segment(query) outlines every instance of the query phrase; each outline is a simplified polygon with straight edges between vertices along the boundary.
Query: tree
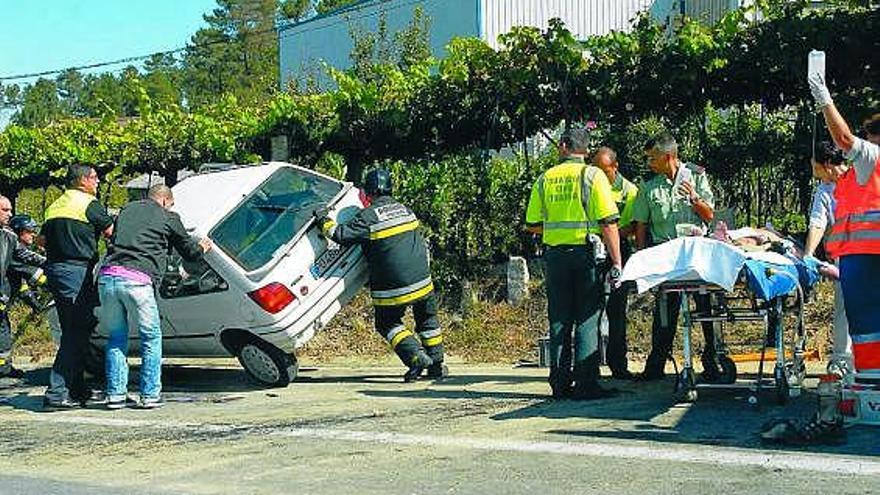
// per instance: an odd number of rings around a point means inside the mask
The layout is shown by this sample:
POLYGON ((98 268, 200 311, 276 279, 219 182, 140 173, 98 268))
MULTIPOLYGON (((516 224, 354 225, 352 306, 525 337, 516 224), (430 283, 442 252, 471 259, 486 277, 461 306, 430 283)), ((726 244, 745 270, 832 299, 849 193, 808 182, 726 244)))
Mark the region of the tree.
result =
POLYGON ((348 6, 357 3, 361 0, 319 0, 315 6, 316 13, 323 15, 331 12, 348 6))
POLYGON ((219 94, 230 93, 245 101, 263 101, 278 88, 279 77, 276 23, 282 5, 275 0, 217 0, 218 7, 204 17, 208 27, 197 30, 183 57, 185 98, 190 105, 195 107, 210 103, 219 94))
POLYGON ((279 4, 279 16, 280 20, 297 22, 305 18, 310 13, 312 5, 311 0, 281 0, 279 4))
POLYGON ((12 121, 25 127, 37 127, 46 125, 66 115, 65 107, 59 97, 57 84, 53 80, 40 78, 37 82, 27 88, 21 97, 21 108, 12 116, 12 121))

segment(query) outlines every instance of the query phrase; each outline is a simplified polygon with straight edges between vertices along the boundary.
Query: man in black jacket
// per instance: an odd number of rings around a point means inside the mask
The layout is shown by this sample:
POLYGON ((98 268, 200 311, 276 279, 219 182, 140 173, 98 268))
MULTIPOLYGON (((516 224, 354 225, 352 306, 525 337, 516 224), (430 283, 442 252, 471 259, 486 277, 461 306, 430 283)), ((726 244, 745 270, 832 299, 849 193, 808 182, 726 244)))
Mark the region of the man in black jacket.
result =
POLYGON ((409 368, 404 377, 405 382, 416 381, 426 368, 428 378, 437 379, 445 377, 448 372, 444 364, 443 337, 439 324, 426 244, 418 228, 420 223, 411 210, 392 198, 392 179, 389 171, 375 168, 365 176, 364 190, 371 204, 347 223, 339 225, 327 217, 327 210, 322 208, 315 211, 315 216, 325 236, 342 245, 360 244, 365 253, 370 271, 370 287, 374 306, 376 329, 389 343, 403 363, 409 368), (412 306, 418 337, 403 324, 404 314, 408 306, 412 306))
POLYGON ((149 189, 148 199, 130 203, 119 213, 104 263, 99 272, 98 286, 101 303, 100 318, 109 333, 106 349, 107 369, 107 408, 112 409, 126 408, 128 376, 127 354, 128 346, 129 322, 136 326, 140 339, 142 364, 140 375, 140 408, 157 408, 163 405, 161 397, 161 370, 162 340, 159 314, 153 289, 166 270, 168 254, 173 247, 185 260, 198 261, 213 246, 208 239, 200 240, 189 235, 177 214, 168 210, 175 204, 171 189, 163 185, 156 185, 149 189))
POLYGON ((24 374, 19 370, 13 367, 10 355, 12 344, 12 334, 8 314, 11 287, 8 274, 11 265, 14 261, 20 263, 38 267, 45 263, 45 258, 19 245, 17 237, 8 227, 8 223, 12 215, 12 206, 9 199, 0 194, 0 377, 7 377, 20 378, 24 374))

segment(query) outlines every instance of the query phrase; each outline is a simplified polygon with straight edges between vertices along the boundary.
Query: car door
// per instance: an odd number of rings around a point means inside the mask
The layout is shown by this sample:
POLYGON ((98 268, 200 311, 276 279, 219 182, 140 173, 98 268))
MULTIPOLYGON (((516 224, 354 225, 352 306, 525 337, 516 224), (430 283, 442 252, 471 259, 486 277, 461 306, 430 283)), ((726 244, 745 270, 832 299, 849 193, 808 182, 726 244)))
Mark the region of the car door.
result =
POLYGON ((160 284, 158 301, 164 327, 170 330, 163 338, 165 354, 169 356, 176 355, 191 355, 202 356, 225 355, 225 351, 216 338, 217 333, 228 321, 228 316, 237 307, 229 290, 229 285, 225 278, 205 260, 192 263, 183 260, 176 254, 169 257, 168 268, 160 284))

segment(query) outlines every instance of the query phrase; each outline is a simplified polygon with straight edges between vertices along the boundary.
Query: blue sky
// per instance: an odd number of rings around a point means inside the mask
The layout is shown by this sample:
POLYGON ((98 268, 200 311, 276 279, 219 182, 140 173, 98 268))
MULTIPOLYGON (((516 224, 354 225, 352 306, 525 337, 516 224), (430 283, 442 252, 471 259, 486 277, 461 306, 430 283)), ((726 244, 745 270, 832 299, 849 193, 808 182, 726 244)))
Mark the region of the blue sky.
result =
MULTIPOLYGON (((202 16, 216 5, 215 0, 0 0, 0 77, 69 67, 168 50, 183 46, 197 29, 204 25, 202 16)), ((111 69, 120 69, 125 66, 115 66, 111 69)), ((5 84, 17 81, 1 81, 5 84)))

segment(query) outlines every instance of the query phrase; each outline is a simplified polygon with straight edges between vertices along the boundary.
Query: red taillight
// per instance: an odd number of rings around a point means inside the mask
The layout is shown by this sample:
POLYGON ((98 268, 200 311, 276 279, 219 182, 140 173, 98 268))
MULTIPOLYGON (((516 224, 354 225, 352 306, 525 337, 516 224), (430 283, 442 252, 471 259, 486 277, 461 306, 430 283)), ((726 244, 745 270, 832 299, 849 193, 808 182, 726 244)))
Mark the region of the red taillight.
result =
POLYGON ((855 406, 855 399, 845 399, 840 402, 838 407, 840 413, 845 416, 853 417, 856 415, 855 406))
POLYGON ((271 314, 275 314, 281 311, 296 299, 295 295, 284 285, 278 282, 274 282, 247 294, 253 300, 263 309, 271 314))

